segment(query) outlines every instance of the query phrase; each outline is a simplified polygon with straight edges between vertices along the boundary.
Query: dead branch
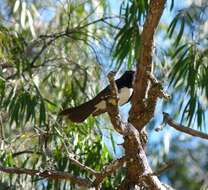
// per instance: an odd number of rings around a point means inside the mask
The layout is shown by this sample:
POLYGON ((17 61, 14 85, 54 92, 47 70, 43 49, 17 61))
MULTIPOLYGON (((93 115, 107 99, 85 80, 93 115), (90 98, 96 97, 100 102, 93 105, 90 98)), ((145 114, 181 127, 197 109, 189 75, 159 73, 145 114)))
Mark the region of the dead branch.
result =
POLYGON ((176 129, 177 130, 193 136, 205 139, 207 140, 208 138, 208 134, 206 134, 202 132, 189 128, 183 125, 176 122, 170 117, 168 113, 163 112, 164 122, 165 122, 170 126, 176 129))

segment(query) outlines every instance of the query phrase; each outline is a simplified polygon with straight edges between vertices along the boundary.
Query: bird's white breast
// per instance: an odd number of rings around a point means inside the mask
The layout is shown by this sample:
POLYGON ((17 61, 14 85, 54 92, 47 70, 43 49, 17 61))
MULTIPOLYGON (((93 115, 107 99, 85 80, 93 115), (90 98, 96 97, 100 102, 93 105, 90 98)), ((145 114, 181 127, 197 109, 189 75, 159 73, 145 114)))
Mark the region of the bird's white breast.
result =
POLYGON ((126 87, 122 88, 119 92, 119 105, 125 104, 129 99, 131 96, 133 92, 133 88, 129 88, 126 87))
MULTIPOLYGON (((123 105, 124 104, 128 101, 131 96, 133 92, 133 88, 129 88, 125 87, 120 90, 118 96, 119 94, 119 105, 123 105)), ((96 107, 96 111, 99 110, 107 109, 106 108, 106 102, 103 100, 97 104, 96 107)))

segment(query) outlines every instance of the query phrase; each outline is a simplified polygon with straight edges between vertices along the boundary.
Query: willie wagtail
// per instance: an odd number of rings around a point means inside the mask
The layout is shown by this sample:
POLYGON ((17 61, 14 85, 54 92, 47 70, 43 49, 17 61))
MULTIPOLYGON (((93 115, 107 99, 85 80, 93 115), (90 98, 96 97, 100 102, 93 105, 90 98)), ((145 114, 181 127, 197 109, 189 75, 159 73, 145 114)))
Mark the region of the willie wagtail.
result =
MULTIPOLYGON (((64 110, 60 112, 60 115, 64 115, 68 117, 72 122, 78 122, 76 123, 83 122, 91 113, 94 117, 95 116, 99 115, 107 111, 106 107, 106 103, 105 99, 109 96, 110 90, 109 85, 104 89, 96 96, 92 99, 76 107, 64 109, 64 110)), ((120 78, 115 81, 118 89, 119 102, 119 105, 123 105, 129 101, 132 95, 133 91, 133 82, 135 71, 126 71, 120 78)))

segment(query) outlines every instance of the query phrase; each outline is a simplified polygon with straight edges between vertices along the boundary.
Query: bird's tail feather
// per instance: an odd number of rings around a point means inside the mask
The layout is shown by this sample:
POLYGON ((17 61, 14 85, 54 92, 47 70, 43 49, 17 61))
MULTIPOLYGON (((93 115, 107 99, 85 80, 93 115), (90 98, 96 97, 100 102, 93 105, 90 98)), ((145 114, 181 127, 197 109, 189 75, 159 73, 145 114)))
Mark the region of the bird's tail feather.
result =
POLYGON ((96 108, 95 107, 92 101, 91 100, 89 101, 84 103, 79 106, 71 108, 64 109, 64 110, 60 112, 60 115, 64 115, 66 116, 73 122, 79 123, 84 121, 88 116, 94 112, 96 108))

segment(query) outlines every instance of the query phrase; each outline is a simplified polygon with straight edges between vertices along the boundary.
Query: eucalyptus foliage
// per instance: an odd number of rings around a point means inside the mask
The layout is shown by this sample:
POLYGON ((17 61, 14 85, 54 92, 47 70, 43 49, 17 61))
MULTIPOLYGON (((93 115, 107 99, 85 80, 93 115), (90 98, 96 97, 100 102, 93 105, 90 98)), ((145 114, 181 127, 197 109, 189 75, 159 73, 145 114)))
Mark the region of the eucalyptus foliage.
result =
MULTIPOLYGON (((77 166, 70 162, 69 156, 74 157, 81 162, 97 170, 101 170, 106 164, 112 160, 112 156, 105 145, 102 140, 102 135, 98 121, 94 118, 90 118, 84 123, 80 125, 76 125, 68 121, 61 121, 58 115, 59 111, 64 107, 77 105, 91 97, 96 93, 98 84, 95 82, 99 77, 100 70, 99 69, 97 53, 98 48, 102 49, 102 42, 104 35, 108 35, 109 29, 100 30, 106 24, 101 21, 105 19, 108 9, 105 1, 96 4, 92 1, 72 1, 65 4, 59 2, 45 1, 21 1, 17 0, 12 2, 6 1, 0 5, 8 8, 1 17, 3 21, 0 28, 0 52, 1 72, 0 84, 1 102, 1 141, 0 164, 4 166, 10 166, 43 170, 51 169, 63 171, 67 171, 77 176, 89 176, 85 171, 81 171, 77 166), (41 15, 41 11, 46 8, 53 10, 47 10, 46 14, 52 13, 48 21, 41 15), (7 10, 11 11, 9 15, 7 10), (15 21, 15 25, 11 24, 15 21)), ((14 175, 1 175, 0 179, 2 187, 10 187, 14 189, 76 189, 75 185, 65 181, 58 182, 34 177, 24 176, 18 176, 14 175)), ((105 187, 110 187, 115 182, 107 179, 103 185, 105 187)), ((114 180, 119 182, 119 178, 114 180)))
MULTIPOLYGON (((69 161, 68 157, 72 156, 81 162, 99 171, 113 159, 118 148, 112 132, 104 133, 106 127, 110 132, 109 121, 105 116, 97 118, 90 117, 83 123, 78 125, 59 118, 58 113, 64 107, 78 105, 94 96, 101 88, 102 84, 97 81, 103 77, 101 68, 110 68, 110 64, 103 64, 102 60, 107 57, 106 62, 113 61, 115 69, 133 68, 139 57, 140 47, 140 36, 145 19, 148 12, 149 0, 128 0, 120 1, 118 8, 120 10, 118 15, 112 15, 110 1, 80 0, 52 1, 54 0, 38 1, 3 0, 0 4, 0 118, 0 164, 4 166, 10 166, 43 170, 50 169, 66 171, 77 176, 92 177, 69 161), (104 135, 108 135, 108 143, 103 141, 104 135), (112 61, 107 52, 112 51, 112 61), (109 151, 110 144, 113 150, 109 151)), ((159 58, 154 60, 154 73, 158 78, 162 79, 173 97, 171 101, 164 104, 163 109, 167 108, 171 111, 173 116, 178 118, 190 127, 196 127, 205 131, 207 126, 208 72, 207 28, 207 1, 203 0, 198 4, 194 2, 182 8, 177 9, 176 1, 168 0, 166 10, 174 15, 171 22, 168 18, 168 23, 161 23, 155 38, 164 33, 163 38, 168 44, 155 44, 156 50, 153 56, 159 58)), ((75 185, 65 181, 56 181, 22 175, 16 175, 0 174, 0 188, 23 189, 78 189, 75 185)), ((102 188, 114 188, 120 183, 125 171, 121 169, 114 176, 104 181, 102 188)), ((177 178, 177 173, 168 173, 167 177, 177 178)), ((183 173, 188 171, 186 164, 183 173)), ((192 183, 194 189, 198 183, 192 183)), ((161 159, 154 155, 155 160, 161 159)))

